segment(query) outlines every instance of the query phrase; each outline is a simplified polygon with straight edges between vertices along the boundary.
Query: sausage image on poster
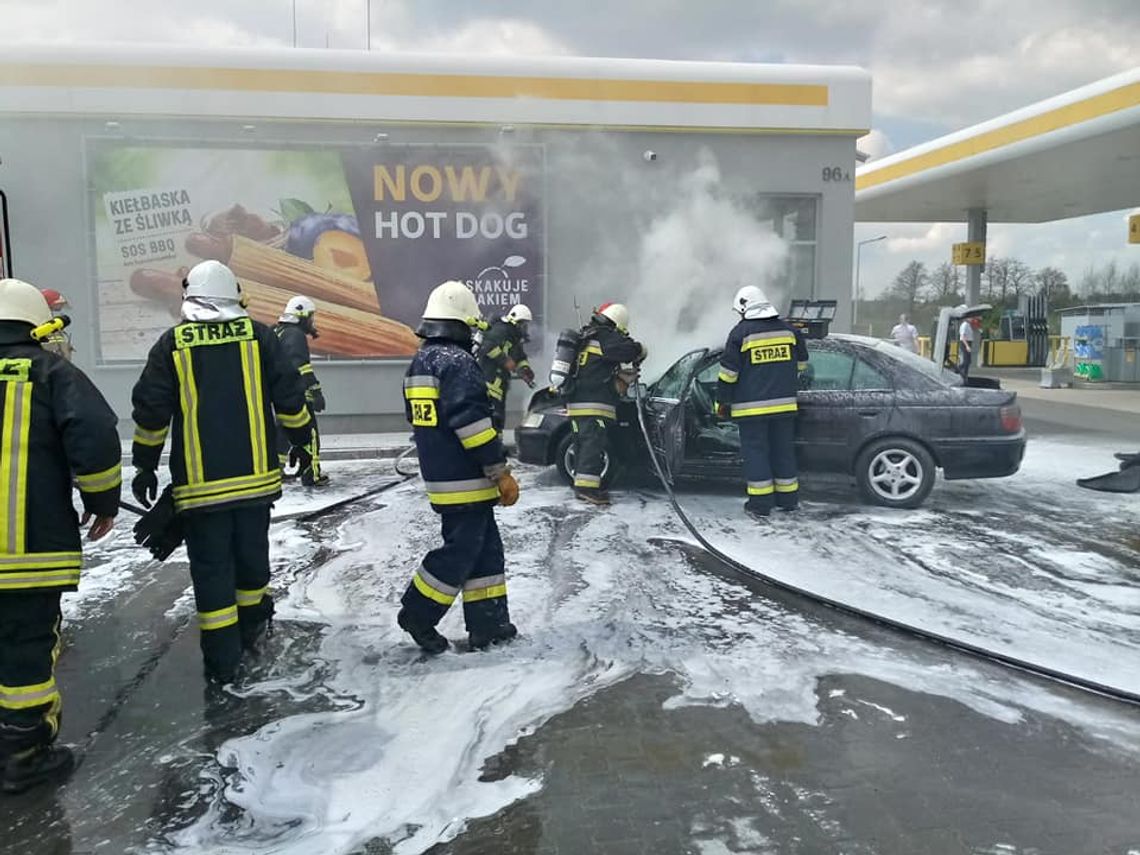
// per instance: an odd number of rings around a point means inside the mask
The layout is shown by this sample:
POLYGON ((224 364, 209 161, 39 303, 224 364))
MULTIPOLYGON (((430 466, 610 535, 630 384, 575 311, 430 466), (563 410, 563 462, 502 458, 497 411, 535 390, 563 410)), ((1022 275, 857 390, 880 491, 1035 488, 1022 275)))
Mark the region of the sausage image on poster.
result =
POLYGON ((466 281, 490 318, 523 300, 540 315, 544 241, 541 203, 541 148, 522 147, 507 158, 483 146, 369 148, 263 149, 92 140, 87 154, 96 250, 101 362, 142 361, 156 337, 179 319, 182 280, 189 267, 202 260, 217 259, 231 266, 241 283, 251 317, 272 325, 291 296, 302 293, 317 302, 320 337, 311 341, 314 354, 336 358, 407 358, 420 343, 414 333, 429 291, 447 278, 466 281))
POLYGON ((545 242, 542 200, 543 154, 539 146, 514 146, 504 149, 486 146, 447 146, 387 145, 370 151, 344 151, 345 167, 377 291, 386 315, 413 326, 418 322, 430 290, 449 278, 465 282, 475 293, 486 320, 499 317, 521 301, 536 315, 535 330, 541 329, 545 242))

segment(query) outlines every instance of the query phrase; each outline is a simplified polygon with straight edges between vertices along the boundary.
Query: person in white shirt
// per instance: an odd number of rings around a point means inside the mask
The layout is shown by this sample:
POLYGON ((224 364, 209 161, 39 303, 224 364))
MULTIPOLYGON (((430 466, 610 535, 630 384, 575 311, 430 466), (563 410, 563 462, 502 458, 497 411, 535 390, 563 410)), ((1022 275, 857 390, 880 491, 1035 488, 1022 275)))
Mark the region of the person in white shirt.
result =
POLYGON ((958 373, 962 376, 963 380, 967 380, 972 360, 973 335, 976 328, 980 327, 980 319, 976 318, 963 319, 959 327, 959 344, 958 373))
POLYGON ((913 353, 919 353, 918 340, 918 332, 916 327, 909 323, 908 316, 904 313, 899 316, 899 323, 892 328, 891 335, 894 340, 896 345, 913 353))

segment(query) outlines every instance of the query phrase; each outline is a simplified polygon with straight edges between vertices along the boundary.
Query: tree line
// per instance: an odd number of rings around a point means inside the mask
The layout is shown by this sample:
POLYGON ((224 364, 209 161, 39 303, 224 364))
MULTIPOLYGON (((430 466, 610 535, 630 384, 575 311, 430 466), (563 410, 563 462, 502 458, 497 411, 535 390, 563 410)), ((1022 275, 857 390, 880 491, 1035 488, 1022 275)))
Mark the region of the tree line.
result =
MULTIPOLYGON (((1055 310, 1087 303, 1140 302, 1140 262, 1124 267, 1113 260, 1101 266, 1088 267, 1075 287, 1063 270, 1050 266, 1035 269, 1020 259, 1009 257, 995 257, 987 260, 981 279, 981 300, 994 306, 994 324, 1002 310, 1018 308, 1020 296, 1046 294, 1053 326, 1055 310)), ((945 262, 932 269, 921 261, 911 261, 897 273, 886 292, 877 299, 860 301, 858 331, 885 336, 900 314, 905 312, 924 334, 933 323, 940 307, 960 305, 966 301, 966 277, 964 268, 945 262)))

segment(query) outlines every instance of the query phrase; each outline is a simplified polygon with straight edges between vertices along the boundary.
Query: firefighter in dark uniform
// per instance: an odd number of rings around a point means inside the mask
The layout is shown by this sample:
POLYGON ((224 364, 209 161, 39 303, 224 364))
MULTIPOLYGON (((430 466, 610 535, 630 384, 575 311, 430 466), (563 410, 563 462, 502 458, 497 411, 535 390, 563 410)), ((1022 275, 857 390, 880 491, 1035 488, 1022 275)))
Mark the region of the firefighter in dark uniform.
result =
MULTIPOLYGON (((311 418, 311 431, 309 465, 299 471, 302 483, 306 486, 324 486, 330 479, 320 470, 319 445, 319 432, 315 415, 324 411, 326 406, 321 385, 313 370, 308 342, 309 337, 316 339, 319 335, 316 325, 316 304, 309 298, 299 294, 289 300, 274 330, 280 341, 287 359, 300 374, 305 391, 306 402, 311 418)), ((283 471, 289 463, 289 448, 291 444, 286 428, 278 422, 278 458, 283 471)))
POLYGON ((647 354, 646 348, 628 335, 629 312, 624 305, 610 302, 602 305, 595 310, 590 324, 582 330, 577 370, 569 396, 568 409, 575 440, 574 492, 577 498, 598 505, 609 505, 610 499, 602 483, 606 457, 610 450, 608 435, 616 421, 620 396, 617 375, 623 364, 642 362, 647 354))
POLYGON ((506 400, 512 375, 516 374, 532 389, 536 380, 523 346, 529 339, 529 325, 534 316, 526 305, 519 304, 512 307, 509 312, 491 325, 484 335, 477 356, 486 381, 487 394, 491 402, 493 410, 492 420, 496 429, 501 435, 505 425, 506 400))
POLYGON ((778 313, 758 287, 746 286, 737 292, 732 305, 742 318, 729 334, 721 360, 718 378, 717 413, 720 418, 733 418, 739 427, 747 488, 746 512, 755 518, 766 518, 774 505, 789 512, 798 508, 798 481, 795 451, 795 423, 797 408, 798 370, 809 359, 806 346, 799 332, 779 318, 778 313))
POLYGON ((442 653, 449 642, 434 628, 462 592, 464 617, 472 650, 511 639, 518 633, 509 616, 503 547, 493 510, 496 505, 512 506, 518 499, 518 486, 509 469, 501 441, 494 427, 482 372, 471 352, 473 328, 481 317, 473 292, 460 282, 448 281, 437 287, 430 295, 417 333, 424 341, 411 362, 404 381, 405 413, 413 428, 421 473, 431 506, 441 516, 443 545, 427 553, 404 593, 397 623, 428 653, 442 653))
POLYGON ((38 288, 16 279, 0 280, 0 490, 0 684, 0 787, 9 794, 66 774, 74 763, 70 749, 53 745, 60 728, 61 698, 53 668, 60 649, 61 593, 76 590, 82 565, 80 526, 95 518, 87 537, 94 541, 109 533, 118 510, 121 482, 121 454, 115 414, 90 380, 67 360, 42 348, 39 342, 54 333, 50 308, 38 288), (73 507, 73 483, 78 486, 84 511, 80 521, 73 507))
POLYGON ((195 265, 183 283, 182 323, 165 332, 151 349, 146 366, 132 393, 134 422, 133 461, 137 471, 131 487, 140 503, 149 507, 157 492, 157 468, 168 431, 173 424, 170 459, 174 507, 183 518, 206 676, 219 683, 233 681, 244 649, 253 651, 274 610, 269 591, 268 533, 271 504, 280 497, 282 479, 275 440, 274 411, 304 463, 312 431, 300 376, 288 362, 272 329, 250 318, 242 304, 240 288, 230 268, 214 260, 195 265))

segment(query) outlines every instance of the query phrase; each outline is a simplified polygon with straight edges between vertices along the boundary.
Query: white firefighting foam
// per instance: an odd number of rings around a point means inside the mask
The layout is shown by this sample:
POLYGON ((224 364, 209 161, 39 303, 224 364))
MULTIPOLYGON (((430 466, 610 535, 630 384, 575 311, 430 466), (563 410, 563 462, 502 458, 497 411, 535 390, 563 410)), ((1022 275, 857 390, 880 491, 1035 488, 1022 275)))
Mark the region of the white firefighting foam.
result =
MULTIPOLYGON (((674 549, 649 545, 650 538, 682 538, 683 531, 658 497, 619 493, 619 505, 603 512, 567 504, 567 490, 545 473, 526 470, 521 504, 500 512, 509 565, 512 614, 524 634, 515 644, 491 652, 423 658, 394 625, 399 596, 421 554, 437 540, 436 519, 414 483, 385 496, 387 507, 355 517, 342 527, 335 547, 339 553, 314 576, 295 583, 279 616, 321 621, 329 625, 319 656, 333 666, 327 689, 360 700, 356 711, 289 717, 224 746, 218 760, 233 771, 225 797, 245 812, 240 838, 223 822, 220 804, 177 838, 178 847, 191 851, 349 852, 376 836, 390 840, 398 853, 420 852, 459 833, 468 819, 492 814, 542 786, 542 780, 512 776, 491 782, 479 781, 484 761, 579 700, 634 673, 676 674, 683 688, 668 704, 742 705, 756 721, 817 722, 817 678, 830 673, 856 673, 955 699, 981 713, 1015 724, 1026 707, 1073 721, 1116 751, 1140 751, 1140 732, 1133 721, 998 669, 975 668, 967 661, 921 645, 872 643, 790 610, 732 582, 692 568, 674 549)), ((1044 446, 1028 460, 1027 472, 1010 482, 938 489, 935 503, 1009 501, 1000 490, 1048 490, 1057 449, 1044 446)), ((901 568, 866 561, 858 538, 848 556, 800 549, 801 570, 823 579, 833 563, 854 578, 895 580, 901 568)), ((928 511, 884 515, 844 504, 845 523, 886 536, 930 518, 928 511)), ((717 537, 742 544, 755 528, 737 513, 739 499, 709 499, 725 509, 717 537)), ((904 568, 913 577, 914 608, 934 617, 947 584, 927 577, 933 597, 924 595, 920 568, 904 568)), ((980 627, 991 620, 986 599, 978 595, 968 601, 980 627)), ((440 627, 453 640, 463 636, 458 607, 440 627)), ((836 523, 803 517, 804 536, 837 528, 836 523)), ((1135 510, 1135 499, 1099 508, 1118 517, 1135 510)), ((756 565, 770 563, 772 549, 760 543, 749 555, 756 565)), ((1053 603, 1051 591, 1041 604, 1032 588, 1022 594, 1030 607, 1053 603)), ((935 556, 931 565, 948 571, 952 555, 935 556)), ((1061 620, 1055 625, 1066 641, 1072 627, 1061 620)))

